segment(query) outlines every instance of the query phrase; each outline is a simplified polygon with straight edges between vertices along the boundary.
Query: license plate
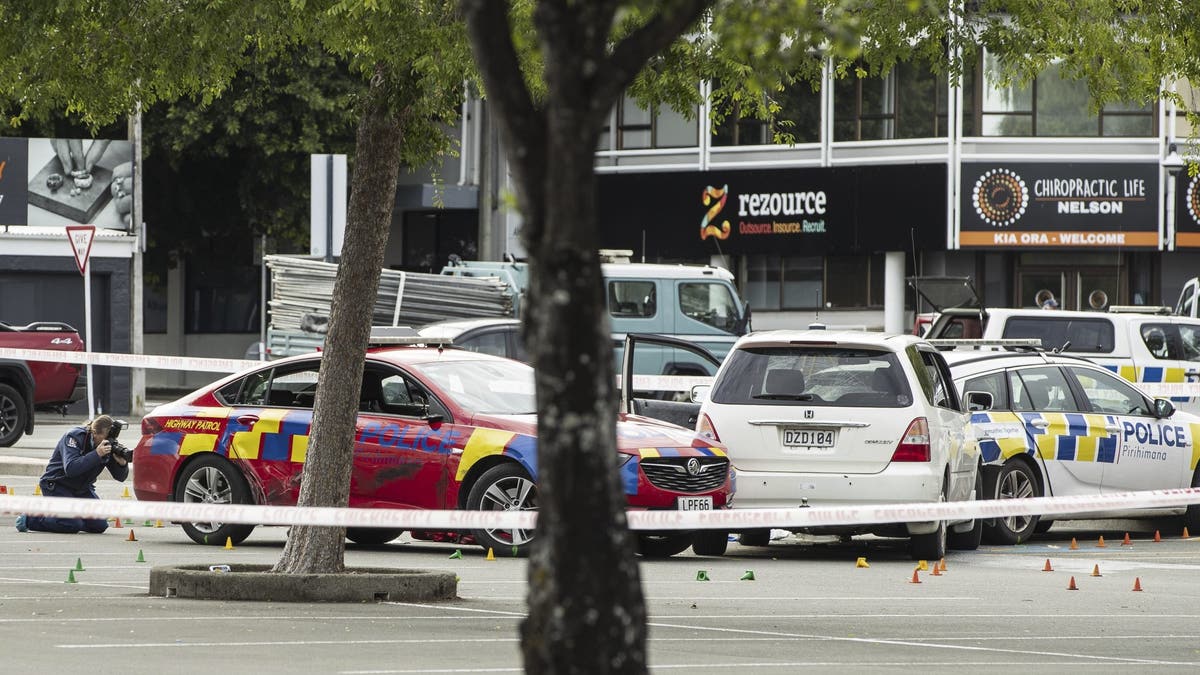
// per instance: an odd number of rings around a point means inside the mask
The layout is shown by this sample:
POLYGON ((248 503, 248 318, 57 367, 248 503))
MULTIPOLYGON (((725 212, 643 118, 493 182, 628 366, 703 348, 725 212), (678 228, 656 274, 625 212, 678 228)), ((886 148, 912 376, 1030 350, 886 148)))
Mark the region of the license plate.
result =
POLYGON ((693 496, 689 497, 677 497, 677 510, 684 511, 704 511, 713 510, 713 500, 711 496, 693 496))
POLYGON ((793 429, 784 429, 784 446, 818 447, 831 447, 835 445, 837 432, 833 430, 793 429))

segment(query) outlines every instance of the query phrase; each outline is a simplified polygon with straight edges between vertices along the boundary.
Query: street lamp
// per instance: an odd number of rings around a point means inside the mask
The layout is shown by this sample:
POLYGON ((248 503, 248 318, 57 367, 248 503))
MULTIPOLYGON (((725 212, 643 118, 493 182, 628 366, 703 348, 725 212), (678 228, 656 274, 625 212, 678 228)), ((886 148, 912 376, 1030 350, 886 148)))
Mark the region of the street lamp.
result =
POLYGON ((1176 228, 1176 215, 1175 211, 1176 193, 1176 176, 1187 164, 1178 151, 1176 143, 1170 142, 1167 154, 1161 161, 1162 168, 1168 172, 1167 219, 1167 249, 1172 252, 1175 248, 1176 228))

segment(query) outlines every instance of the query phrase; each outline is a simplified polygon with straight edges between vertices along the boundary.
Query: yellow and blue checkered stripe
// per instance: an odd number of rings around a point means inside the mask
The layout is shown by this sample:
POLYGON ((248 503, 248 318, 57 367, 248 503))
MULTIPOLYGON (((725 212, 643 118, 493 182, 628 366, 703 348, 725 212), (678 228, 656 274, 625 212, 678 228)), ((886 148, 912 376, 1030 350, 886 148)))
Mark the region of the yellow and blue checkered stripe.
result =
POLYGON ((1117 423, 1112 415, 1076 413, 996 412, 977 412, 972 414, 972 424, 1003 423, 1020 424, 1024 432, 1021 436, 1005 436, 981 439, 979 443, 984 463, 999 463, 1019 454, 1034 455, 1044 460, 1115 463, 1119 437, 1107 431, 1107 427, 1117 423), (1048 423, 1044 429, 1036 428, 1030 423, 1041 419, 1048 423))
MULTIPOLYGON (((1184 383, 1188 381, 1185 367, 1138 367, 1131 365, 1101 364, 1108 370, 1133 383, 1184 383)), ((1170 397, 1173 402, 1186 402, 1191 400, 1187 397, 1170 397)))

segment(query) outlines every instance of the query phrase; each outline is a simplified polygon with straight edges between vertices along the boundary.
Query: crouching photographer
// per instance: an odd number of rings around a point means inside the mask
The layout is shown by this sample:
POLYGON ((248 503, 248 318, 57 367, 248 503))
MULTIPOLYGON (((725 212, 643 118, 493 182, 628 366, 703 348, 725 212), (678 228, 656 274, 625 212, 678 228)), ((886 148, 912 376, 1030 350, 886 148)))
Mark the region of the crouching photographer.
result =
MULTIPOLYGON (((126 424, 107 415, 100 415, 84 426, 73 428, 62 437, 56 446, 46 469, 39 482, 42 493, 47 496, 99 499, 94 487, 95 480, 106 469, 116 481, 125 481, 129 473, 128 463, 133 453, 117 441, 117 435, 126 424)), ((60 533, 75 533, 79 532, 102 533, 109 527, 105 519, 64 518, 29 516, 23 514, 16 519, 17 531, 38 531, 60 533)))

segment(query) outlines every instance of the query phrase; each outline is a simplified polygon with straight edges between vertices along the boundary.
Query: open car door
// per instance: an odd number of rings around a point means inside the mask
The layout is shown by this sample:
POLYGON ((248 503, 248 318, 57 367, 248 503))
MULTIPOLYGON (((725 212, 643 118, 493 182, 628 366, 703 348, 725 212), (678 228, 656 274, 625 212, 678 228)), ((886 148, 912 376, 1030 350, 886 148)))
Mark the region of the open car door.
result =
MULTIPOLYGON (((701 403, 692 400, 691 391, 695 385, 711 385, 721 361, 700 345, 682 339, 658 335, 631 333, 625 335, 620 382, 621 398, 619 412, 654 418, 689 428, 694 428, 701 403), (654 362, 686 364, 690 367, 683 371, 695 373, 698 368, 708 374, 668 375, 633 374, 637 350, 654 352, 654 362)), ((664 366, 664 370, 671 372, 675 369, 664 366)))

